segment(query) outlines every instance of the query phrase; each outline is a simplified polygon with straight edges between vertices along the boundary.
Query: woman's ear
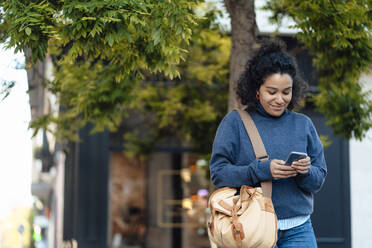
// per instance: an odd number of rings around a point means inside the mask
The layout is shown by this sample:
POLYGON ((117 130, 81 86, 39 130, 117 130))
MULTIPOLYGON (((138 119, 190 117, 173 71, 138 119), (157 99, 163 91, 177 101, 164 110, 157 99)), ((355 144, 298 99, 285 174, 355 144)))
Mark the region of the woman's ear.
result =
POLYGON ((259 99, 259 92, 257 90, 256 95, 256 99, 259 99))

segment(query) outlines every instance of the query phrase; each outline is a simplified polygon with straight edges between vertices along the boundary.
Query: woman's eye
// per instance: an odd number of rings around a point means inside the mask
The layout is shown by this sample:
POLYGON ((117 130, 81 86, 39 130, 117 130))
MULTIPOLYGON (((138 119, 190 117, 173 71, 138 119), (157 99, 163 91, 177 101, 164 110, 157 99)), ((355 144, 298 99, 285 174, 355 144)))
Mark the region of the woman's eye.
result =
POLYGON ((271 95, 273 95, 277 92, 271 92, 269 91, 270 96, 271 95))
POLYGON ((290 91, 287 91, 283 92, 283 94, 287 95, 291 92, 290 91))

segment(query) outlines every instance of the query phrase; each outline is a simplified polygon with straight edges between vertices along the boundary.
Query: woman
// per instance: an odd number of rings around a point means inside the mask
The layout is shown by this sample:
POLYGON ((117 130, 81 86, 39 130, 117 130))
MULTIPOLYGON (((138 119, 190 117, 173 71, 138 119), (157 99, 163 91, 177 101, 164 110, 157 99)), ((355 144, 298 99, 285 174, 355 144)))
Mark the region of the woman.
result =
POLYGON ((327 170, 322 146, 318 135, 312 122, 307 116, 291 111, 301 100, 306 84, 299 75, 295 61, 285 52, 281 43, 270 41, 263 45, 248 63, 238 83, 237 94, 242 104, 247 106, 247 109, 256 125, 270 159, 264 162, 259 161, 255 156, 251 143, 237 111, 232 111, 223 119, 218 128, 214 142, 210 164, 211 178, 216 187, 220 188, 225 186, 239 188, 243 185, 247 185, 257 187, 261 181, 273 180, 272 199, 278 219, 278 236, 277 247, 317 247, 310 216, 313 211, 313 194, 320 190, 327 174, 327 170), (306 153, 308 156, 289 165, 285 165, 285 160, 288 154, 293 151, 306 153))

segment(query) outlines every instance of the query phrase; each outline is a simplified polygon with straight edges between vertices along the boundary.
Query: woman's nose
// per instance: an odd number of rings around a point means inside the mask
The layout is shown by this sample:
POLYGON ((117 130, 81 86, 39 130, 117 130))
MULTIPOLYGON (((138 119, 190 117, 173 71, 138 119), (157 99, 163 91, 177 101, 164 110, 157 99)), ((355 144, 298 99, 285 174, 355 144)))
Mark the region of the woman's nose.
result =
POLYGON ((276 99, 277 103, 279 104, 283 104, 285 102, 282 95, 278 95, 276 99))

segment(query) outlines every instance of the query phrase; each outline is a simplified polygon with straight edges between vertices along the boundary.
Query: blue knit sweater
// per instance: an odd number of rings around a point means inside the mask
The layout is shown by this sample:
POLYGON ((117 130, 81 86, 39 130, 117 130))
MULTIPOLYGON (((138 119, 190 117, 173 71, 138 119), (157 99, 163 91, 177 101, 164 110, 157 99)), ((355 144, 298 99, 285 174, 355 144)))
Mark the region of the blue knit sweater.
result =
POLYGON ((243 185, 258 186, 261 181, 269 180, 273 181, 272 198, 275 209, 278 219, 283 219, 303 215, 310 215, 313 211, 313 194, 320 190, 327 174, 327 169, 322 146, 320 140, 313 124, 307 116, 287 110, 279 117, 274 117, 270 115, 259 105, 257 111, 249 111, 257 127, 270 159, 265 162, 261 162, 256 158, 250 141, 243 124, 237 111, 233 111, 226 115, 220 124, 215 137, 210 165, 211 177, 214 184, 218 189, 225 186, 238 188, 243 185), (309 172, 305 174, 299 174, 294 177, 283 179, 273 180, 273 179, 269 166, 271 159, 278 159, 285 160, 287 156, 291 151, 306 152, 311 159, 311 166, 309 172))

